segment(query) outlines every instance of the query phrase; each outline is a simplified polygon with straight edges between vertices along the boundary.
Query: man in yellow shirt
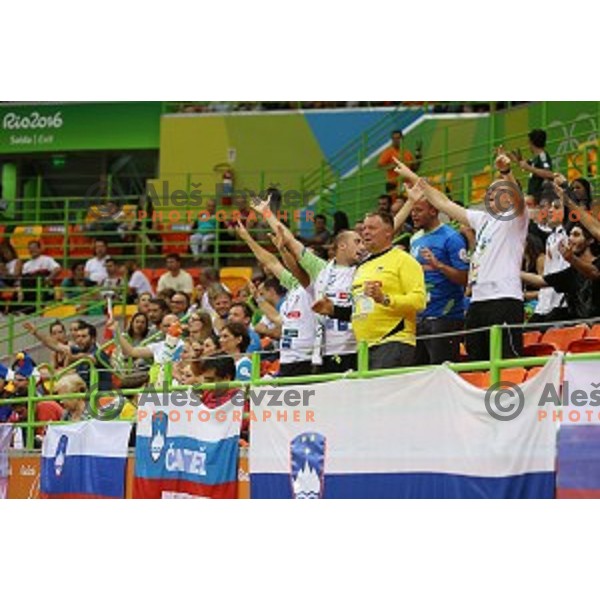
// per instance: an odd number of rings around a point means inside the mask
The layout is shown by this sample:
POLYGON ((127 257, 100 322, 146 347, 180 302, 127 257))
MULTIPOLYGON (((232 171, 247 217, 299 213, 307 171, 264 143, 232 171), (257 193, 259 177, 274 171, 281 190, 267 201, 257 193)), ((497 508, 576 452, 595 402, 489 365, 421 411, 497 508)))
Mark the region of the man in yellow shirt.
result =
MULTIPOLYGON (((369 366, 370 370, 394 368, 414 365, 416 340, 416 315, 427 306, 423 271, 419 263, 407 253, 393 246, 394 225, 392 216, 382 212, 366 216, 364 221, 363 240, 370 255, 358 268, 354 278, 352 289, 353 300, 352 325, 357 341, 366 341, 369 346, 369 366)), ((332 314, 333 318, 347 321, 349 316, 344 310, 321 300, 312 309, 322 314, 332 314)))

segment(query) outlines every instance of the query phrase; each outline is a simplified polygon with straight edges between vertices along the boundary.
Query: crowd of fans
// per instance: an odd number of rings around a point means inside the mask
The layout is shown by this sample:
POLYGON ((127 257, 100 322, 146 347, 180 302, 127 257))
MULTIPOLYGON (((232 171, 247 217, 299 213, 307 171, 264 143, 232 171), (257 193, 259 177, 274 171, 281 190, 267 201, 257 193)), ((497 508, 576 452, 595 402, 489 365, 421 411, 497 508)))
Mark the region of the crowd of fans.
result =
MULTIPOLYGON (((587 211, 592 205, 591 185, 584 178, 570 182, 552 169, 552 160, 545 150, 546 133, 535 129, 529 135, 531 160, 499 147, 496 158, 497 178, 489 192, 485 210, 463 208, 417 174, 421 154, 402 151, 401 132, 394 132, 390 149, 380 160, 386 193, 374 201, 373 212, 352 227, 343 213, 336 216, 334 233, 328 230, 325 216, 316 217, 314 235, 297 238, 272 208, 270 197, 254 200, 251 210, 270 228, 269 238, 257 240, 248 219, 240 218, 228 226, 257 260, 252 280, 234 291, 221 282, 217 271, 206 266, 197 280, 184 269, 180 255, 165 256, 165 271, 155 289, 134 261, 116 263, 104 241, 96 241, 95 255, 86 262, 73 265, 71 277, 63 282, 65 297, 79 289, 124 294, 126 302, 136 303, 136 312, 123 324, 110 313, 99 329, 82 318, 67 326, 58 320, 41 330, 29 322, 24 327, 53 353, 49 362, 56 371, 75 364, 75 370, 53 383, 48 370, 37 368, 27 353, 21 353, 13 365, 0 368, 0 398, 8 399, 28 396, 33 376, 37 395, 76 393, 91 387, 92 366, 99 372, 98 385, 100 392, 162 383, 166 372, 172 376, 172 384, 187 386, 216 381, 250 381, 254 373, 250 354, 260 353, 260 376, 285 377, 356 370, 358 343, 367 343, 370 370, 459 361, 463 342, 468 360, 486 360, 489 356, 489 326, 513 325, 504 331, 503 355, 507 358, 523 355, 522 326, 528 317, 539 323, 600 317, 600 259, 595 245, 600 239, 600 222, 587 211), (517 168, 529 175, 528 189, 523 194, 514 173, 517 168)), ((30 243, 31 259, 21 265, 9 247, 3 246, 1 277, 31 276, 51 280, 59 266, 42 252, 37 242, 30 243)), ((86 401, 67 401, 62 404, 37 402, 35 421, 84 419, 91 415, 86 401)), ((3 405, 0 420, 22 421, 27 415, 27 404, 3 405)), ((211 392, 206 402, 216 404, 220 397, 211 392)), ((126 406, 125 416, 136 409, 126 406)))

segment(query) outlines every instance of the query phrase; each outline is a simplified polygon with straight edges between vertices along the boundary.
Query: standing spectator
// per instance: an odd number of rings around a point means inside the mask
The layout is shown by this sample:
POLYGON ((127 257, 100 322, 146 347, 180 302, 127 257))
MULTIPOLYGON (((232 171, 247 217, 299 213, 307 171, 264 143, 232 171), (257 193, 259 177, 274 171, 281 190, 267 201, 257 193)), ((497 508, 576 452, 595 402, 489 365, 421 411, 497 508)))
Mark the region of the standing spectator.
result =
POLYGON ((416 314, 425 308, 426 298, 423 272, 418 262, 407 253, 393 247, 394 221, 388 213, 377 213, 365 217, 363 238, 365 246, 370 255, 358 268, 353 283, 353 293, 354 309, 352 317, 352 325, 357 341, 366 341, 369 346, 369 365, 372 370, 409 366, 415 362, 416 328, 416 314))
MULTIPOLYGON (((265 303, 271 305, 275 310, 276 314, 280 313, 286 298, 286 288, 282 286, 279 280, 275 277, 271 277, 265 281, 259 286, 257 296, 263 304, 263 309, 265 303)), ((260 320, 255 326, 255 330, 257 334, 278 340, 281 336, 280 328, 264 313, 260 320)))
POLYGON ((192 294, 194 287, 193 279, 191 275, 181 268, 181 257, 177 254, 169 254, 166 258, 166 267, 168 271, 160 277, 157 290, 159 293, 167 289, 171 289, 177 292, 182 291, 190 295, 192 294))
POLYGON ((240 323, 227 323, 221 331, 219 338, 221 350, 233 358, 236 365, 236 381, 249 381, 251 378, 251 373, 252 365, 251 361, 245 354, 247 350, 250 340, 246 327, 240 323))
POLYGON ((105 264, 108 257, 108 250, 106 242, 98 238, 94 243, 94 256, 87 261, 85 265, 85 277, 92 280, 99 285, 103 283, 107 276, 105 264))
MULTIPOLYGON (((351 229, 350 226, 348 217, 346 213, 342 211, 336 211, 333 216, 334 223, 332 237, 334 238, 340 233, 351 229)), ((276 211, 271 211, 276 215, 276 211)))
POLYGON ((207 255, 209 251, 211 243, 216 239, 218 223, 216 217, 216 201, 213 199, 208 199, 206 211, 202 212, 200 217, 195 224, 193 233, 190 238, 190 246, 195 260, 201 259, 203 255, 207 255))
POLYGON ((237 302, 232 304, 229 312, 228 319, 228 323, 239 323, 246 327, 250 340, 247 350, 248 353, 261 352, 261 344, 260 337, 253 328, 251 323, 252 319, 252 311, 246 302, 237 302))
MULTIPOLYGON (((552 230, 546 240, 545 249, 545 257, 542 276, 550 275, 569 268, 569 264, 562 255, 560 248, 568 243, 568 235, 564 226, 565 216, 565 210, 561 199, 557 198, 551 202, 541 201, 540 210, 548 213, 547 224, 552 230)), ((558 292, 553 288, 548 286, 539 290, 537 304, 533 314, 529 321, 531 323, 559 321, 568 319, 568 310, 564 294, 558 292)))
POLYGON ((384 212, 392 215, 392 203, 393 205, 392 197, 388 194, 382 194, 378 199, 378 207, 377 212, 384 212))
MULTIPOLYGON (((471 300, 466 319, 466 329, 486 328, 495 325, 515 325, 524 323, 523 292, 520 275, 525 242, 529 220, 525 204, 511 170, 510 160, 500 147, 495 164, 505 185, 490 188, 489 212, 467 209, 453 202, 442 193, 420 179, 402 163, 398 163, 398 172, 409 185, 416 185, 430 203, 451 218, 474 229, 477 236, 476 248, 471 258, 469 281, 471 300), (511 202, 510 208, 504 204, 507 199, 511 202)), ((489 331, 467 334, 467 352, 471 361, 489 360, 489 331)), ((517 357, 522 354, 522 331, 516 328, 503 331, 503 357, 508 358, 517 357)))
MULTIPOLYGON (((465 239, 451 227, 440 222, 438 210, 433 206, 414 188, 409 188, 408 199, 394 220, 395 231, 400 231, 409 213, 417 231, 410 241, 410 253, 421 265, 424 272, 427 295, 427 307, 418 315, 417 326, 417 336, 433 336, 462 330, 464 326, 465 305, 464 290, 468 280, 469 261, 465 239)), ((460 337, 442 336, 417 341, 417 364, 441 364, 447 361, 458 362, 460 354, 460 337)))
POLYGON ((388 192, 394 201, 398 190, 398 175, 395 170, 396 165, 394 159, 399 160, 408 166, 415 174, 419 170, 421 158, 421 148, 419 143, 415 152, 415 156, 407 149, 403 149, 403 132, 400 130, 394 130, 391 135, 391 146, 384 150, 378 160, 378 167, 386 172, 387 183, 389 184, 388 192))
POLYGON ((569 312, 569 318, 586 320, 600 316, 600 258, 594 255, 592 248, 594 240, 590 232, 580 225, 576 224, 570 228, 569 239, 568 243, 561 246, 560 251, 563 257, 570 265, 567 269, 543 276, 527 273, 521 273, 523 281, 530 285, 539 287, 550 286, 560 293, 564 293, 566 298, 569 312))
POLYGON ((555 177, 552 168, 552 160, 545 150, 547 139, 547 135, 545 131, 540 129, 534 129, 528 135, 530 147, 533 156, 530 160, 526 160, 521 157, 520 153, 511 153, 510 158, 517 161, 522 170, 529 173, 529 178, 527 190, 527 194, 534 198, 536 205, 541 199, 543 184, 545 180, 551 180, 555 177))
POLYGON ((125 278, 128 282, 128 302, 135 303, 140 296, 144 294, 149 294, 151 299, 154 295, 154 291, 150 282, 147 277, 139 267, 136 260, 128 260, 125 264, 125 278))
POLYGON ((274 255, 260 246, 240 223, 238 233, 242 240, 246 242, 258 260, 269 272, 274 274, 288 291, 287 295, 278 312, 262 295, 258 294, 255 298, 260 309, 275 326, 273 336, 280 339, 280 372, 281 377, 308 375, 312 373, 312 358, 316 329, 316 320, 315 315, 312 311, 312 305, 314 301, 312 290, 307 291, 304 286, 308 287, 310 280, 305 271, 297 270, 297 277, 292 274, 274 255))

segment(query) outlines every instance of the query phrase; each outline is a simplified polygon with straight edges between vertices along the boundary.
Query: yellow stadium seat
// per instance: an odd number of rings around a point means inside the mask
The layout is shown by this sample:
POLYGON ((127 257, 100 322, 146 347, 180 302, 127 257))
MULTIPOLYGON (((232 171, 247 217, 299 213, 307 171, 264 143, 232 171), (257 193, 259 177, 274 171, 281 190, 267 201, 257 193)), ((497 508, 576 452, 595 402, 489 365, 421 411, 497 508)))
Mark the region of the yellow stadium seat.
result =
POLYGON ((138 310, 137 305, 128 305, 124 307, 121 303, 113 306, 113 315, 115 318, 124 316, 128 318, 132 317, 138 310))
POLYGON ((77 310, 76 306, 72 305, 61 305, 59 306, 53 307, 45 310, 43 314, 44 318, 67 318, 73 316, 77 314, 77 310))
POLYGON ((43 226, 17 226, 14 231, 11 237, 11 243, 20 259, 29 259, 30 255, 28 249, 28 244, 33 241, 41 241, 43 230, 43 226))
POLYGON ((252 267, 225 267, 220 270, 220 280, 222 284, 229 288, 233 295, 237 295, 240 290, 243 289, 252 278, 252 267))

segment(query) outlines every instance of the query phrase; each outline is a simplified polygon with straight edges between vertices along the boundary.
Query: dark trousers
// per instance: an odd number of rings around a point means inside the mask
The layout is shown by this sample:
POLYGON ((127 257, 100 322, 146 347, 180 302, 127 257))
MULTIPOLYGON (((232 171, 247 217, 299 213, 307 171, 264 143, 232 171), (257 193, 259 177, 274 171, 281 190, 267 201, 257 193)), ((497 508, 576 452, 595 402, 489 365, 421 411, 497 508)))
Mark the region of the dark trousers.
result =
POLYGON ((313 373, 313 369, 311 361, 303 361, 294 363, 280 364, 279 375, 281 377, 290 377, 311 375, 313 373))
POLYGON ((387 342, 369 348, 369 370, 390 369, 411 366, 415 365, 415 357, 416 351, 414 346, 399 342, 387 342))
MULTIPOLYGON (((462 339, 462 333, 455 336, 445 336, 435 339, 417 340, 416 357, 416 365, 425 365, 429 364, 434 365, 441 364, 445 362, 459 362, 460 358, 460 343, 462 339)), ((464 321, 439 318, 430 318, 419 322, 417 326, 417 337, 424 336, 428 336, 452 332, 461 332, 464 327, 464 321)))
POLYGON ((343 373, 352 370, 357 370, 357 354, 345 354, 343 355, 331 355, 323 357, 323 364, 320 369, 322 373, 343 373))
MULTIPOLYGON (((495 325, 512 324, 524 324, 524 305, 522 301, 512 298, 505 298, 471 303, 468 311, 465 325, 467 330, 495 325)), ((468 356, 470 361, 484 361, 489 360, 490 339, 489 330, 466 335, 466 343, 468 356)), ((521 356, 523 348, 522 328, 503 329, 503 358, 515 358, 521 356)))

